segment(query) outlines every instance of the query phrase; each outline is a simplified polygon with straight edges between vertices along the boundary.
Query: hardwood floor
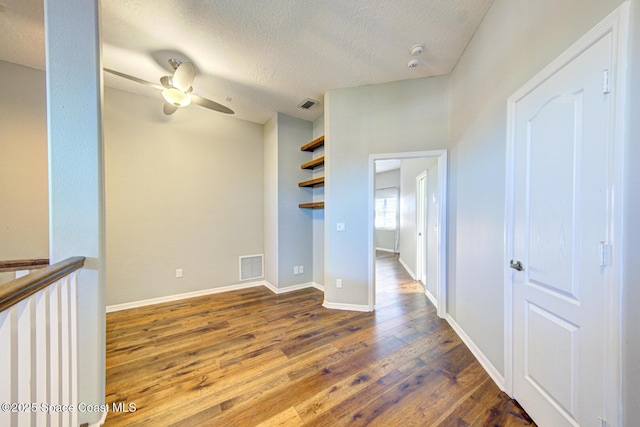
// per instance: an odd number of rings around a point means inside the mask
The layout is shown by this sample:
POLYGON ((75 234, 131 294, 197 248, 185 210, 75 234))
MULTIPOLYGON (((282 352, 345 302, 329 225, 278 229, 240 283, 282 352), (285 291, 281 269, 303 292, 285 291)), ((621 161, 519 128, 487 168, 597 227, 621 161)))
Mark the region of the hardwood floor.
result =
POLYGON ((519 406, 500 391, 446 322, 438 318, 420 283, 412 281, 393 255, 379 258, 377 273, 377 308, 374 314, 329 310, 322 307, 323 292, 309 289, 277 295, 264 288, 253 288, 107 314, 107 344, 106 403, 135 404, 135 412, 110 412, 105 425, 200 426, 338 426, 342 425, 403 426, 528 426, 533 424, 519 406))

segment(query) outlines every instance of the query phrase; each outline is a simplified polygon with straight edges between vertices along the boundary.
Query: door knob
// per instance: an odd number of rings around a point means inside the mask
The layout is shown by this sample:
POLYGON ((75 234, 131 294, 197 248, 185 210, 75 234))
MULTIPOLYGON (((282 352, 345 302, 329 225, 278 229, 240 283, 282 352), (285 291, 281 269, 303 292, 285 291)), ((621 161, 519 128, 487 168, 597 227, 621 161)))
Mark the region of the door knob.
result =
POLYGON ((509 266, 511 266, 509 267, 518 271, 522 271, 525 269, 520 261, 517 261, 511 260, 509 266))

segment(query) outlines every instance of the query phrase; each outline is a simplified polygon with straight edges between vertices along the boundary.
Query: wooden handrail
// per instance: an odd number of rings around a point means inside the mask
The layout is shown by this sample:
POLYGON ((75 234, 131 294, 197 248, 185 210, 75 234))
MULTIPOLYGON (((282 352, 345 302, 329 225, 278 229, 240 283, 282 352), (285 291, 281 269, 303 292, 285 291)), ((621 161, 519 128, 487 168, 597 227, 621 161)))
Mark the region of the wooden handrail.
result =
POLYGON ((85 257, 72 257, 65 260, 33 272, 25 276, 0 285, 0 312, 9 308, 61 278, 83 267, 85 261, 85 257))
POLYGON ((41 268, 45 267, 49 265, 49 258, 37 258, 33 259, 22 259, 14 260, 0 261, 0 272, 12 272, 20 270, 28 270, 41 268))

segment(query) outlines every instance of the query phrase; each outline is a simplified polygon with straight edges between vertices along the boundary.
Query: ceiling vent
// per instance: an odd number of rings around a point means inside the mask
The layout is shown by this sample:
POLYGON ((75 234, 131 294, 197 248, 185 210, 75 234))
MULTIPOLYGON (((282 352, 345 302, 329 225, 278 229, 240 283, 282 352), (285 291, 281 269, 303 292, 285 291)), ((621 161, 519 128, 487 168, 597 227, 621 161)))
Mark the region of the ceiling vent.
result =
POLYGON ((298 103, 298 108, 300 108, 306 110, 312 109, 314 107, 318 104, 319 104, 319 101, 308 98, 305 98, 299 105, 298 103))

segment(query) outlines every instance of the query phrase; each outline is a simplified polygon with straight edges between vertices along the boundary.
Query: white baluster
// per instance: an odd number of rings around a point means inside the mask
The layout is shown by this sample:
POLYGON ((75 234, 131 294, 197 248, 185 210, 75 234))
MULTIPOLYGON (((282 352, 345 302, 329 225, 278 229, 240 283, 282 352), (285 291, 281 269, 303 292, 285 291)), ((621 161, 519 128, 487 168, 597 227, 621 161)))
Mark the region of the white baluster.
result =
MULTIPOLYGON (((13 360, 12 355, 13 351, 12 330, 12 322, 11 309, 0 312, 0 342, 4 348, 0 352, 0 386, 0 404, 7 404, 12 402, 12 391, 15 385, 12 380, 13 360)), ((7 426, 11 425, 11 413, 0 410, 0 425, 7 426)))
MULTIPOLYGON (((34 295, 33 298, 35 302, 35 356, 36 360, 35 367, 35 396, 34 403, 39 404, 50 402, 48 393, 49 387, 48 372, 49 374, 48 357, 49 347, 48 343, 49 337, 48 298, 49 289, 45 288, 34 295)), ((36 425, 43 426, 47 424, 47 414, 43 411, 36 412, 36 425)))

